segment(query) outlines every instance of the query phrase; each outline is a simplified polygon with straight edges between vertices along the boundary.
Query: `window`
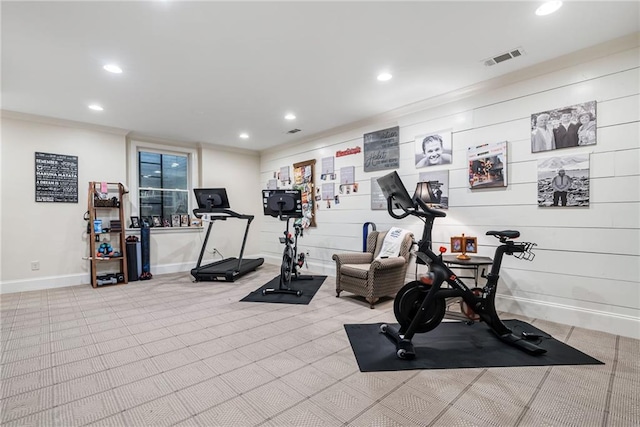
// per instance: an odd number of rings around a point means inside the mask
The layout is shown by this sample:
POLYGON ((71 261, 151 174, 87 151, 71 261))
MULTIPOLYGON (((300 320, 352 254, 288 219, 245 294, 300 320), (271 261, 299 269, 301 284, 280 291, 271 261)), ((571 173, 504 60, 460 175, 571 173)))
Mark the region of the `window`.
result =
POLYGON ((172 215, 178 214, 182 215, 189 214, 194 184, 197 184, 197 149, 129 140, 129 183, 131 198, 131 215, 146 218, 151 221, 153 216, 172 224, 172 215))
POLYGON ((188 182, 188 159, 187 155, 164 154, 152 152, 138 151, 138 168, 139 212, 141 218, 157 216, 170 222, 172 214, 187 214, 189 193, 188 182))

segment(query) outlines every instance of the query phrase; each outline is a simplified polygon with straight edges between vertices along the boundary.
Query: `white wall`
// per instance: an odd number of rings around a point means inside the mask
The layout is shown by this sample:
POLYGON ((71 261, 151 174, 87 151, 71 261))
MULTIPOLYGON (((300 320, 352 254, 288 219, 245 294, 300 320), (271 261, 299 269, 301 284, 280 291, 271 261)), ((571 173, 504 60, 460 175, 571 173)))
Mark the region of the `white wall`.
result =
MULTIPOLYGON (((254 258, 260 256, 260 231, 262 224, 262 210, 260 186, 260 158, 257 152, 230 151, 203 149, 202 154, 201 171, 203 186, 208 188, 225 187, 227 192, 231 209, 241 214, 254 215, 254 219, 251 223, 244 252, 244 258, 254 258)), ((208 259, 220 259, 220 257, 210 255, 214 248, 218 249, 226 258, 239 256, 247 221, 230 219, 225 221, 219 221, 213 225, 207 248, 208 259)))
MULTIPOLYGON (((473 95, 426 109, 383 117, 356 129, 263 153, 261 165, 261 179, 263 187, 276 169, 299 161, 334 156, 336 151, 363 145, 362 134, 398 125, 400 129, 400 165, 398 172, 411 194, 421 171, 414 167, 414 139, 416 135, 453 128, 453 164, 428 169, 450 171, 449 208, 446 218, 437 220, 433 230, 434 246, 448 245, 450 236, 464 234, 478 237, 480 255, 492 257, 496 240, 484 234, 489 229, 519 229, 523 240, 538 243, 534 262, 504 259, 498 307, 509 312, 640 338, 640 229, 639 225, 640 177, 640 83, 638 37, 602 48, 596 48, 536 68, 536 76, 528 69, 525 79, 512 75, 502 79, 510 84, 499 86, 493 81, 484 92, 477 89, 473 95), (598 145, 534 154, 530 151, 530 114, 578 103, 597 100, 598 145), (543 157, 590 153, 590 208, 545 209, 537 207, 537 161, 543 157), (468 190, 466 151, 470 145, 508 140, 508 188, 468 190)), ((317 228, 308 230, 299 247, 312 255, 309 261, 315 270, 334 275, 333 252, 360 251, 362 246, 362 223, 373 220, 381 230, 396 225, 411 229, 419 238, 422 224, 410 218, 400 221, 392 219, 387 212, 370 210, 370 179, 391 172, 364 173, 362 154, 335 158, 335 168, 354 165, 359 193, 340 196, 341 202, 327 210, 323 201, 317 214, 317 228)), ((265 218, 261 241, 264 253, 272 260, 278 260, 281 249, 277 239, 282 227, 277 221, 265 218)), ((315 183, 322 185, 318 175, 315 183)))
POLYGON ((124 182, 125 170, 125 155, 124 134, 101 130, 52 124, 35 117, 33 122, 26 117, 3 113, 2 120, 2 162, 1 166, 2 184, 2 223, 1 284, 2 292, 89 283, 89 263, 81 259, 89 254, 86 233, 86 222, 82 219, 87 209, 88 181, 93 180, 115 182, 124 182), (35 152, 42 152, 78 156, 78 203, 35 203, 35 152), (40 261, 40 270, 31 271, 31 261, 40 261))
MULTIPOLYGON (((83 216, 87 209, 88 181, 128 182, 126 131, 15 113, 5 111, 2 115, 0 186, 2 202, 0 216, 1 243, 0 262, 0 293, 15 292, 89 283, 89 262, 81 258, 87 257, 89 248, 83 216), (35 151, 78 156, 79 172, 78 182, 79 203, 35 203, 35 151), (31 261, 40 261, 40 270, 31 271, 31 261)), ((258 216, 261 212, 259 192, 259 159, 257 154, 208 146, 204 148, 196 146, 202 167, 195 186, 217 187, 227 187, 233 210, 258 216)), ((151 273, 156 274, 181 271, 187 272, 195 266, 204 237, 204 230, 151 229, 151 273)), ((224 223, 222 235, 212 231, 209 248, 215 247, 227 257, 238 256, 244 230, 239 233, 229 233, 224 223)), ((252 224, 245 254, 250 256, 259 253, 258 233, 260 220, 252 224)), ((131 206, 125 195, 127 226, 131 206)), ((139 230, 130 230, 126 233, 139 235, 139 230)), ((210 253, 205 260, 214 258, 210 253)))

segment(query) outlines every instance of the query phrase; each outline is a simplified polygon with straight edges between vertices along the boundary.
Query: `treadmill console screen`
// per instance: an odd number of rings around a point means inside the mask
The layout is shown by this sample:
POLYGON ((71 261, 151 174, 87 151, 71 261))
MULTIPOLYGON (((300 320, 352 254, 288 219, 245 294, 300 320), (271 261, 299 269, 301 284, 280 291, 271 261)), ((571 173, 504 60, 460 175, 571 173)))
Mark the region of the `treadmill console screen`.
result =
POLYGON ((230 207, 229 202, 225 188, 211 188, 207 189, 194 189, 196 199, 199 209, 211 210, 222 209, 229 209, 230 207))

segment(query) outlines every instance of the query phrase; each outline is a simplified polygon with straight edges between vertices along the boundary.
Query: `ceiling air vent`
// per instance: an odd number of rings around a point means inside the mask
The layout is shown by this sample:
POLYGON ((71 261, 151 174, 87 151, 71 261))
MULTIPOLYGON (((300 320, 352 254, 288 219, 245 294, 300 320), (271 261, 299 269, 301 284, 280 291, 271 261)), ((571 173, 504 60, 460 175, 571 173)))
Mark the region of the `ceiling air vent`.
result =
POLYGON ((505 53, 501 54, 489 59, 483 61, 485 66, 492 66, 505 61, 524 55, 525 51, 521 48, 517 48, 505 53))
POLYGON ((293 134, 301 131, 300 129, 294 128, 296 129, 289 130, 287 133, 289 134, 293 134))

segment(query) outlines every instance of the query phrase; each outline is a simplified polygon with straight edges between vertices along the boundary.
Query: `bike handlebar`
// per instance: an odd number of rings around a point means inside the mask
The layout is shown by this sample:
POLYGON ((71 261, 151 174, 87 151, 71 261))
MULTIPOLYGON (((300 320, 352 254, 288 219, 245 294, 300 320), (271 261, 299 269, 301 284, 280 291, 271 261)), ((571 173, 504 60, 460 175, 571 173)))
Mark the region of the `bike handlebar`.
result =
POLYGON ((397 215, 393 210, 393 204, 392 197, 387 198, 387 199, 387 208, 388 212, 393 218, 398 219, 403 219, 410 215, 422 217, 446 217, 446 213, 429 207, 421 199, 415 198, 414 201, 414 208, 406 208, 402 206, 398 207, 403 210, 404 213, 397 215), (422 212, 418 209, 419 207, 422 211, 422 212))

